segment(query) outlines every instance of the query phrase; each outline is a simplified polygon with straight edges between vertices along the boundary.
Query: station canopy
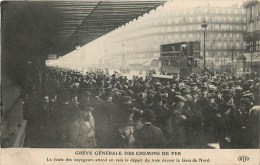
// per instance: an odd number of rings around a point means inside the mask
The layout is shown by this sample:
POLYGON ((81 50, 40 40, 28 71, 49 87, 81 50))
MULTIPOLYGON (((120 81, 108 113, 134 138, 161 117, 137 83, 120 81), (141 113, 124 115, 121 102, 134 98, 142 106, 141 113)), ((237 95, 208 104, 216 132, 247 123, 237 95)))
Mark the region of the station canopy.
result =
POLYGON ((31 21, 34 23, 33 27, 37 27, 37 31, 39 31, 40 40, 39 44, 45 44, 47 49, 51 49, 48 53, 55 53, 61 55, 63 55, 75 49, 75 47, 84 45, 125 24, 164 4, 167 0, 156 0, 152 1, 148 0, 135 1, 129 0, 116 0, 96 1, 90 0, 88 1, 40 1, 8 2, 7 5, 12 6, 12 4, 16 4, 16 10, 22 8, 24 12, 20 12, 19 15, 22 14, 27 17, 32 17, 31 21))

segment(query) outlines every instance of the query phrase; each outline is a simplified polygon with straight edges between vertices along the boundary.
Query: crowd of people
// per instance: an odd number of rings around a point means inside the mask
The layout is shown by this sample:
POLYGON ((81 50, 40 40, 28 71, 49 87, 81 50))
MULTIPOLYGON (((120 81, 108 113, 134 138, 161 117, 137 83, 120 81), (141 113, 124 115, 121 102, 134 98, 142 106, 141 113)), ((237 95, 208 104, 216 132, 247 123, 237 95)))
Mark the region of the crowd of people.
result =
POLYGON ((233 76, 226 74, 214 77, 204 75, 192 74, 188 77, 165 79, 155 78, 150 75, 143 77, 134 76, 130 79, 116 72, 111 75, 105 72, 97 72, 90 70, 84 73, 76 70, 53 67, 47 67, 43 73, 40 89, 34 89, 33 85, 29 85, 24 99, 24 116, 27 122, 25 146, 30 147, 102 148, 223 148, 259 148, 259 111, 255 112, 252 108, 260 104, 260 78, 250 79, 250 76, 233 76))

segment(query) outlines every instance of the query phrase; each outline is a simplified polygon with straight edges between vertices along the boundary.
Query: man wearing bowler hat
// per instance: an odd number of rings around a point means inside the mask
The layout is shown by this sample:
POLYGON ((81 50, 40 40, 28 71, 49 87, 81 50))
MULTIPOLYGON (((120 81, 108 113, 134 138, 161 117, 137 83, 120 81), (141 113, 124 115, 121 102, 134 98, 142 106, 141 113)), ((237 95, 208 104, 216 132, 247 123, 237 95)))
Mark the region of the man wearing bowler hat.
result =
POLYGON ((121 119, 121 112, 119 106, 112 102, 113 97, 112 88, 109 87, 104 90, 105 92, 104 94, 99 97, 100 101, 99 111, 98 115, 94 116, 100 121, 96 123, 96 127, 98 147, 103 148, 109 148, 113 146, 115 142, 114 141, 115 136, 118 129, 118 123, 121 119))

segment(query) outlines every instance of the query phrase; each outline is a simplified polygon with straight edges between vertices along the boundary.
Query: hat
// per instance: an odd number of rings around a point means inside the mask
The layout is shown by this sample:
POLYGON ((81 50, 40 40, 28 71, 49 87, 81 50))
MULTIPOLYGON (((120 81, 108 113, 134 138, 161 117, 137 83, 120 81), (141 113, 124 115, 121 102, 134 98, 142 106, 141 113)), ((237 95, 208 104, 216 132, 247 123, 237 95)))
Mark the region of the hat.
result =
POLYGON ((242 88, 239 86, 234 88, 236 89, 234 90, 241 91, 242 91, 242 88))
POLYGON ((197 86, 197 83, 193 82, 189 84, 191 85, 189 86, 197 86))
POLYGON ((186 102, 187 101, 183 96, 179 95, 175 95, 176 101, 182 102, 180 101, 186 102))
POLYGON ((216 87, 214 85, 210 85, 209 87, 209 91, 215 91, 216 89, 216 87))
POLYGON ((250 89, 250 84, 246 83, 244 83, 243 86, 243 91, 251 90, 250 89))
POLYGON ((209 98, 215 98, 216 97, 215 94, 211 93, 210 92, 207 96, 207 98, 211 99, 209 98))
POLYGON ((154 121, 155 119, 155 115, 153 111, 149 109, 145 109, 147 110, 144 110, 142 116, 143 114, 143 117, 149 120, 154 121))
POLYGON ((201 88, 207 88, 207 84, 203 83, 201 86, 201 88))
POLYGON ((246 98, 250 100, 252 102, 253 102, 255 98, 253 93, 247 93, 243 95, 242 98, 246 98))
POLYGON ((223 95, 229 94, 230 92, 230 90, 228 89, 223 89, 222 91, 223 95))
POLYGON ((242 98, 240 101, 240 105, 241 103, 245 103, 249 105, 251 104, 251 103, 250 99, 246 98, 242 98))
POLYGON ((228 99, 235 97, 230 93, 226 93, 228 94, 223 95, 223 99, 225 100, 228 99))
POLYGON ((127 92, 123 90, 118 90, 118 91, 122 96, 126 96, 127 94, 127 92))
POLYGON ((122 99, 125 105, 126 104, 132 104, 132 98, 129 96, 123 96, 122 99))
POLYGON ((102 98, 106 101, 111 101, 113 96, 112 88, 105 88, 104 90, 105 92, 102 96, 101 94, 101 98, 102 98))
POLYGON ((221 91, 218 87, 215 91, 216 95, 218 93, 221 93, 221 91))
POLYGON ((182 88, 182 93, 185 94, 189 94, 190 92, 191 91, 187 88, 182 88))
POLYGON ((143 92, 139 93, 138 92, 137 97, 138 99, 142 99, 142 100, 146 98, 147 96, 147 94, 143 92))
POLYGON ((153 99, 154 99, 155 102, 159 102, 162 101, 162 95, 158 94, 156 94, 153 99))
POLYGON ((131 90, 128 90, 126 91, 128 95, 133 96, 134 94, 135 93, 131 90))
POLYGON ((152 95, 156 94, 156 92, 152 90, 148 90, 147 93, 148 95, 152 95))
POLYGON ((91 92, 87 91, 81 91, 80 94, 80 96, 89 98, 91 96, 91 92))
POLYGON ((191 92, 191 95, 199 94, 199 91, 197 90, 191 90, 190 94, 191 92))
POLYGON ((181 93, 176 91, 174 92, 173 93, 174 96, 179 95, 181 95, 181 93))
POLYGON ((220 104, 220 109, 223 111, 230 109, 234 108, 233 107, 233 105, 227 103, 227 102, 223 102, 225 103, 220 104))

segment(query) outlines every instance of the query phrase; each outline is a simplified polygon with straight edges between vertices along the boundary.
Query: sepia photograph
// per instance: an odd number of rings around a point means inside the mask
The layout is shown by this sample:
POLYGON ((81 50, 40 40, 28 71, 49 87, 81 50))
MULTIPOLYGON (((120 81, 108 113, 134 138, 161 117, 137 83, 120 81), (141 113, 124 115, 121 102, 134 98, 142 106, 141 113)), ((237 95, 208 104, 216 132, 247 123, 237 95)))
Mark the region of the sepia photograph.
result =
MULTIPOLYGON (((255 149, 260 150, 260 5, 260 0, 102 0, 60 1, 1 1, 1 148, 80 149, 107 149, 106 154, 111 149, 150 149, 135 153, 145 154, 153 149, 162 149, 161 151, 172 149, 255 149)), ((235 160, 248 161, 253 157, 248 158, 243 154, 235 160)), ((92 150, 81 150, 79 154, 85 155, 92 150)), ((96 153, 100 155, 104 154, 102 150, 96 153)))

